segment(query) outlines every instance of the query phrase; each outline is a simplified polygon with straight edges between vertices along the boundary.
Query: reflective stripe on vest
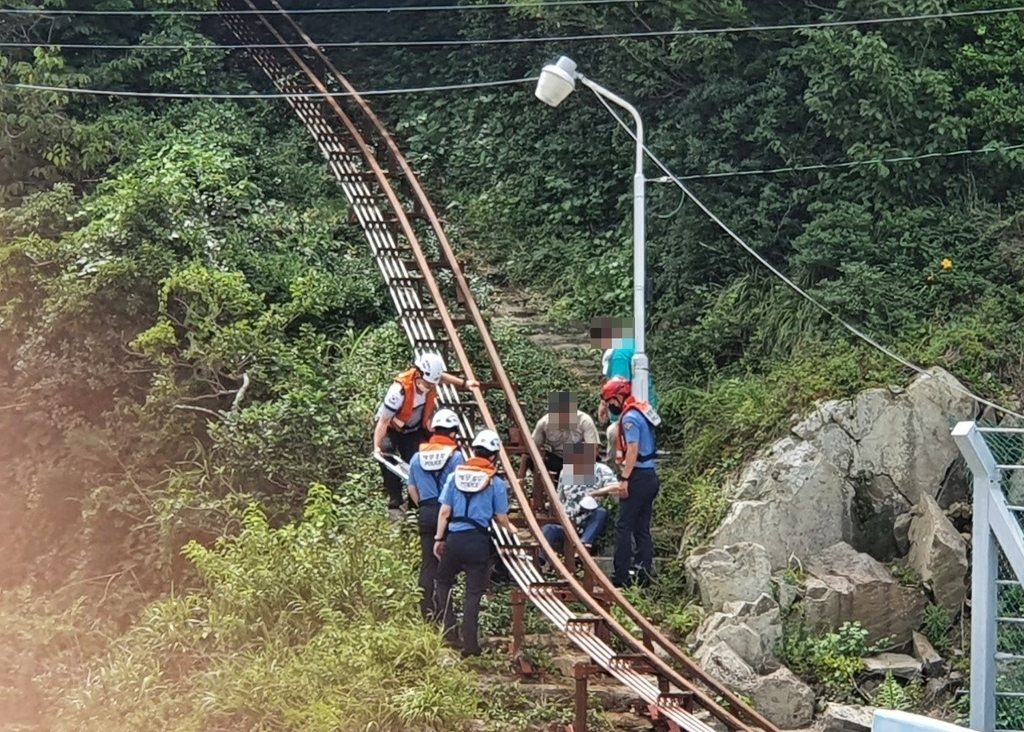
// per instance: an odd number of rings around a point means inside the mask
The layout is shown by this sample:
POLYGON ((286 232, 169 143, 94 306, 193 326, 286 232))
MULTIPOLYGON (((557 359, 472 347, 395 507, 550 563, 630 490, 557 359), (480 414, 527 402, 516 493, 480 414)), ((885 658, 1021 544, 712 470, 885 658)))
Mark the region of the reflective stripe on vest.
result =
MULTIPOLYGON (((404 429, 415 410, 416 380, 421 375, 417 369, 413 368, 398 375, 394 380, 403 388, 403 404, 398 413, 392 418, 391 423, 394 428, 400 430, 404 429)), ((430 424, 436 406, 436 390, 431 390, 426 394, 420 426, 426 429, 430 424)))

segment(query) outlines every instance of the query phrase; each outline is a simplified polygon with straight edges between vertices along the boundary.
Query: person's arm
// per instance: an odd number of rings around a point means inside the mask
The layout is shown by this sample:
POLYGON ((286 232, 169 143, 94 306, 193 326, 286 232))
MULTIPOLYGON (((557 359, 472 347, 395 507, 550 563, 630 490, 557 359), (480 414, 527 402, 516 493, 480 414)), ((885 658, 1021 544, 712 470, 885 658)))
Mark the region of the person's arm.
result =
POLYGON ((387 410, 383 410, 385 411, 377 422, 375 426, 373 437, 373 447, 375 453, 383 453, 383 442, 389 426, 392 420, 392 416, 388 414, 387 410))
POLYGON ((479 387, 479 382, 473 379, 463 378, 447 372, 445 372, 441 378, 442 383, 455 386, 464 389, 471 389, 479 387))
MULTIPOLYGON (((635 442, 627 442, 625 459, 621 475, 621 480, 618 487, 618 491, 621 498, 628 498, 628 483, 636 464, 639 452, 639 441, 635 442)), ((623 430, 626 425, 622 425, 623 430)))
POLYGON ((506 513, 502 513, 500 514, 496 514, 495 519, 500 526, 511 535, 516 534, 516 529, 510 522, 506 513))
POLYGON ((597 418, 601 424, 606 424, 609 420, 610 416, 607 405, 602 399, 598 409, 597 418))
POLYGON ((532 433, 532 439, 537 446, 541 448, 545 444, 547 436, 546 435, 546 430, 547 418, 546 415, 540 418, 536 423, 532 433))
POLYGON ((439 512, 437 529, 434 538, 434 545, 433 550, 436 557, 441 560, 444 552, 445 538, 449 522, 452 512, 452 506, 443 503, 439 512))
POLYGON ((506 531, 511 535, 516 533, 515 529, 511 524, 508 518, 509 503, 508 498, 508 489, 503 480, 499 486, 494 486, 499 489, 494 491, 494 502, 492 505, 495 515, 496 522, 506 531))
POLYGON ((592 418, 588 415, 584 415, 580 421, 580 425, 584 443, 599 445, 601 441, 597 428, 592 418))

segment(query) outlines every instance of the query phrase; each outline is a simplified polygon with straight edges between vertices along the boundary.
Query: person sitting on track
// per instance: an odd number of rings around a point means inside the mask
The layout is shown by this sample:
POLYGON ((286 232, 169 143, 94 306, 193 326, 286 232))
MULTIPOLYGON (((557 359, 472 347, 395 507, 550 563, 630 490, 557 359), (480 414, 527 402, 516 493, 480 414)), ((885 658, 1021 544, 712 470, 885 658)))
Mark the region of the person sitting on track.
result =
POLYGON ((420 603, 421 615, 427 620, 439 619, 439 610, 436 605, 434 587, 437 573, 438 561, 433 552, 433 544, 437 529, 441 490, 448 478, 457 467, 465 462, 465 457, 459 449, 455 439, 459 428, 458 416, 451 409, 439 409, 431 420, 432 436, 410 460, 408 490, 409 498, 418 508, 418 524, 421 547, 421 563, 419 575, 419 585, 423 593, 420 603))
POLYGON ((532 435, 534 441, 544 452, 545 467, 555 476, 561 473, 564 462, 564 451, 566 446, 584 443, 600 444, 600 436, 592 417, 584 412, 579 410, 575 399, 569 391, 549 393, 548 404, 548 412, 536 423, 532 435))
MULTIPOLYGON (((433 353, 424 353, 416 358, 414 367, 398 375, 387 391, 375 417, 376 423, 373 435, 374 452, 381 454, 396 451, 403 461, 409 462, 421 444, 429 439, 428 427, 433 417, 436 405, 436 392, 438 384, 444 383, 469 389, 478 386, 476 381, 462 378, 446 373, 442 357, 433 353)), ((388 507, 391 518, 400 520, 404 501, 402 479, 382 465, 383 484, 388 496, 388 507)))
MULTIPOLYGON (((573 524, 588 552, 592 550, 593 546, 604 531, 609 512, 595 500, 598 496, 607 495, 618 490, 618 480, 611 468, 596 461, 598 446, 587 442, 566 446, 566 462, 557 482, 558 497, 568 517, 573 524)), ((563 549, 566 531, 558 522, 542 526, 542 532, 549 543, 559 552, 563 549)))
POLYGON ((444 634, 448 643, 454 645, 455 627, 455 614, 452 604, 452 593, 458 573, 466 573, 466 589, 464 603, 462 657, 480 655, 478 624, 480 603, 488 582, 491 565, 491 542, 489 526, 494 519, 506 532, 515 533, 508 519, 509 502, 507 483, 496 474, 495 466, 501 447, 500 437, 494 431, 486 429, 479 432, 472 442, 474 457, 454 470, 442 489, 434 552, 439 561, 436 585, 438 607, 442 608, 444 634))

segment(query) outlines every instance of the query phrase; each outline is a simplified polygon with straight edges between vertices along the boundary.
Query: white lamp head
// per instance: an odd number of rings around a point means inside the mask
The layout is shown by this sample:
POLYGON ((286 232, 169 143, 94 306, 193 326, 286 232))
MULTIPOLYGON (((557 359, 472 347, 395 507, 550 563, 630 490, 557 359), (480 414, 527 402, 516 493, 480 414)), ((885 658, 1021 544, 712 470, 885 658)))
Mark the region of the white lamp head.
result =
POLYGON ((540 100, 553 107, 557 107, 575 90, 576 68, 576 63, 566 56, 562 56, 554 63, 545 65, 540 74, 535 92, 535 96, 540 100))

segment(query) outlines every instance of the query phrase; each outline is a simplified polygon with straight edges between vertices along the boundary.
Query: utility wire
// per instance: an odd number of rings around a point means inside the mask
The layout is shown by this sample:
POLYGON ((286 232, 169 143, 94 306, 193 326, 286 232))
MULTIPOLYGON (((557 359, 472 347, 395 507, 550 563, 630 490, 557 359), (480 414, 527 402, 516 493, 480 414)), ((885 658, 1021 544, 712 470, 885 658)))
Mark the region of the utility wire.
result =
MULTIPOLYGON (((356 7, 304 8, 284 9, 289 14, 348 14, 452 11, 558 7, 564 6, 629 4, 646 4, 660 0, 548 0, 526 1, 513 0, 507 3, 492 3, 375 7, 368 6, 356 7)), ((248 10, 189 10, 159 9, 115 10, 41 9, 36 8, 0 9, 0 14, 60 16, 194 16, 278 14, 274 11, 248 10)))
POLYGON ((371 90, 352 92, 330 92, 326 94, 318 92, 290 93, 255 93, 245 94, 213 93, 161 92, 148 92, 66 87, 13 83, 0 83, 0 87, 32 91, 40 91, 97 96, 133 97, 179 99, 221 99, 225 100, 250 99, 320 99, 326 97, 338 98, 354 96, 378 96, 423 93, 439 91, 452 91, 507 86, 537 81, 537 76, 526 78, 434 86, 371 90))
MULTIPOLYGON (((567 42, 625 39, 642 39, 778 31, 789 31, 892 24, 1004 14, 1024 11, 1024 5, 1000 8, 879 18, 814 22, 814 23, 679 29, 659 31, 646 31, 534 37, 389 41, 358 41, 317 43, 321 49, 339 48, 426 47, 472 46, 567 42)), ((2 42, 0 47, 34 47, 45 45, 73 49, 116 50, 150 49, 157 50, 182 50, 202 48, 219 49, 245 49, 306 48, 306 43, 287 43, 203 45, 191 44, 45 44, 22 42, 2 42)), ((0 10, 0 15, 12 11, 0 10)), ((229 12, 220 15, 233 15, 229 12)))
MULTIPOLYGON (((804 165, 766 169, 748 170, 679 176, 678 180, 698 180, 736 177, 846 168, 868 165, 910 162, 919 160, 1001 152, 1024 149, 1024 144, 1014 144, 1002 146, 988 146, 981 148, 927 153, 916 155, 841 162, 804 165)), ((672 180, 666 177, 665 182, 672 180)))
MULTIPOLYGON (((730 228, 695 195, 645 144, 642 150, 691 201, 749 254, 802 297, 858 338, 904 366, 929 379, 933 375, 927 370, 883 345, 873 338, 846 321, 799 286, 773 265, 730 228)), ((979 396, 965 387, 955 385, 953 389, 970 397, 978 403, 992 408, 1024 421, 1024 415, 979 396)), ((595 93, 595 95, 635 142, 636 134, 603 97, 595 93)))

